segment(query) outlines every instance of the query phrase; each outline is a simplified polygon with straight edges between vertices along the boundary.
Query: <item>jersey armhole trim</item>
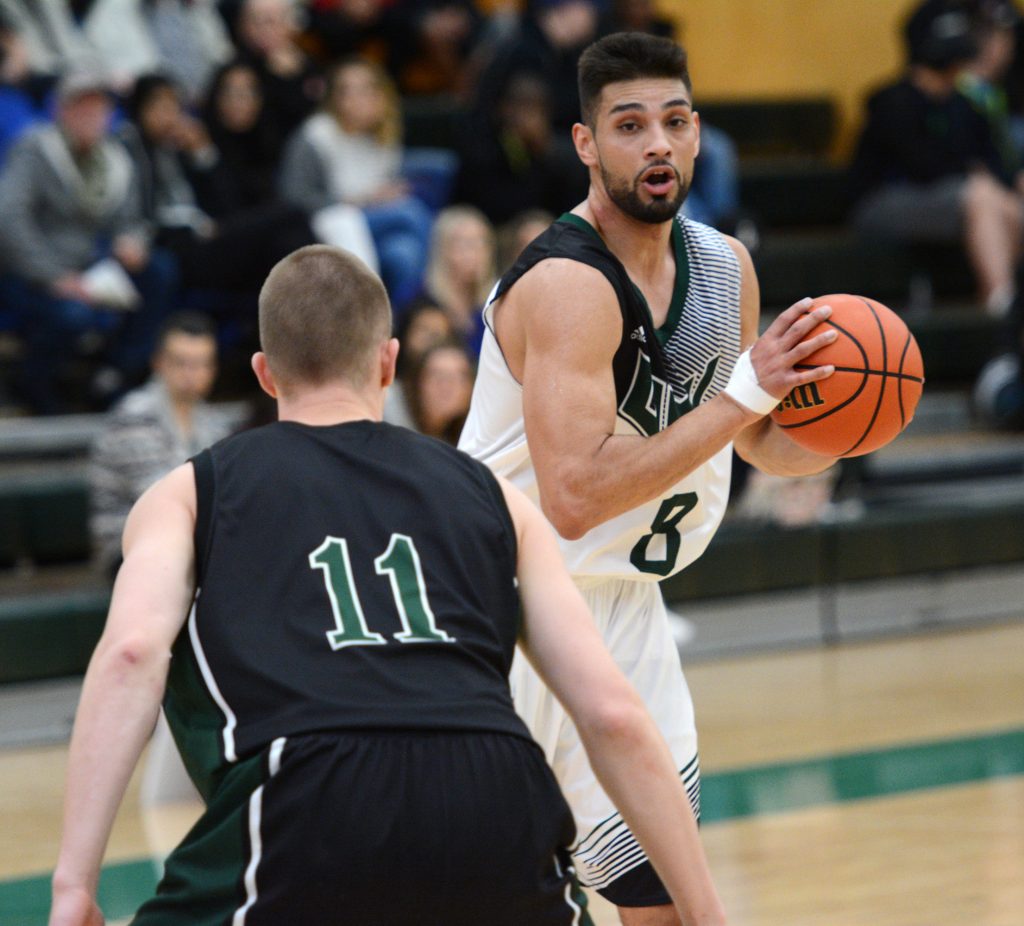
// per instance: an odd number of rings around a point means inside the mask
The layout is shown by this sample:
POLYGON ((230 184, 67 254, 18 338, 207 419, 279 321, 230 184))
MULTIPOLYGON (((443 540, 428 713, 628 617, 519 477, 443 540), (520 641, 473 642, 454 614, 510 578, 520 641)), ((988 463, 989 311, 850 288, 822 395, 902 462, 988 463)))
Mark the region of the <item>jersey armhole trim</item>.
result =
POLYGON ((196 576, 197 586, 202 586, 207 561, 212 540, 214 499, 216 490, 214 465, 212 455, 209 449, 205 449, 192 458, 196 487, 197 506, 194 539, 196 562, 196 576))
POLYGON ((511 287, 508 287, 500 296, 492 294, 482 311, 482 316, 485 327, 493 339, 497 350, 511 380, 521 392, 524 385, 519 381, 511 369, 494 327, 492 310, 496 307, 496 302, 506 294, 511 287))

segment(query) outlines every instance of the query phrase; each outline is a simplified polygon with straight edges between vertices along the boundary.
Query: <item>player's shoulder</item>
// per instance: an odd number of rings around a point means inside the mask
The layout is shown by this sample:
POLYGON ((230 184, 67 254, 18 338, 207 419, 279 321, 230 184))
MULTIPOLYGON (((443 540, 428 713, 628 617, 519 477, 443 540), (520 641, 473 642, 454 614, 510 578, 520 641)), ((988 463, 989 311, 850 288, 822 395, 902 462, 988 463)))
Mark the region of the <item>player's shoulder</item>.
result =
POLYGON ((752 258, 746 245, 736 237, 724 233, 710 226, 679 215, 676 220, 681 230, 686 246, 688 259, 691 263, 698 262, 714 276, 723 274, 727 277, 738 270, 742 278, 755 274, 752 258))
POLYGON ((714 227, 680 215, 675 218, 689 250, 727 256, 731 252, 742 263, 750 260, 750 255, 746 246, 737 238, 720 231, 714 227))
POLYGON ((196 509, 196 500, 197 496, 194 467, 191 460, 177 466, 146 489, 133 506, 130 517, 136 525, 150 523, 158 527, 175 512, 183 512, 194 520, 196 509))
POLYGON ((504 297, 508 309, 501 309, 508 315, 517 316, 529 344, 561 352, 573 347, 583 347, 583 342, 595 337, 617 343, 622 321, 621 297, 607 274, 592 266, 572 259, 552 257, 532 267, 504 297))

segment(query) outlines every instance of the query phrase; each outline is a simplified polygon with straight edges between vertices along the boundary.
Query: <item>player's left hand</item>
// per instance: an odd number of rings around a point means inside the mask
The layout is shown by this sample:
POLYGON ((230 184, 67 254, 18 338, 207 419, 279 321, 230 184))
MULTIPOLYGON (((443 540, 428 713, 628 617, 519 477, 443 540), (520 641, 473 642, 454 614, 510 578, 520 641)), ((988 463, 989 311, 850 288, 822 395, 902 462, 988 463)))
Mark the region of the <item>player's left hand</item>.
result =
POLYGON ((825 378, 835 370, 831 365, 820 365, 804 370, 794 368, 806 357, 835 340, 836 330, 828 329, 808 337, 831 313, 831 306, 823 305, 808 311, 814 301, 808 298, 797 302, 779 315, 754 344, 750 353, 750 359, 761 388, 772 396, 782 397, 788 394, 794 387, 825 378))

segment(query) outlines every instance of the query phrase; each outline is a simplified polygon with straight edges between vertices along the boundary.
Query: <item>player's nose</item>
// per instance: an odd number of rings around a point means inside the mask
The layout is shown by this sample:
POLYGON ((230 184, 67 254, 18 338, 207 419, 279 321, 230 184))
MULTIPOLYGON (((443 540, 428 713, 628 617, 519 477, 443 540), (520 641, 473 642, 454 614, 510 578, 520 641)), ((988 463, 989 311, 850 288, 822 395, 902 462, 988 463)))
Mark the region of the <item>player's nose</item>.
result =
POLYGON ((650 158, 668 158, 671 154, 672 149, 668 135, 664 129, 658 122, 648 127, 645 148, 645 155, 650 158))

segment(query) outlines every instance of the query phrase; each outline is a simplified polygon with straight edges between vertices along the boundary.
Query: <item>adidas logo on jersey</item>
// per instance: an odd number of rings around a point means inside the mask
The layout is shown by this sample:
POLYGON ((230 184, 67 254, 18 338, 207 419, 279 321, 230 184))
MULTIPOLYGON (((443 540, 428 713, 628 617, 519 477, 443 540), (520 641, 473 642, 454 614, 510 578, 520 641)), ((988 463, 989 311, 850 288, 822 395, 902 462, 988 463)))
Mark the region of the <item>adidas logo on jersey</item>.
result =
POLYGON ((638 340, 642 343, 646 344, 646 335, 644 330, 642 326, 639 326, 631 333, 630 338, 632 340, 638 340))

